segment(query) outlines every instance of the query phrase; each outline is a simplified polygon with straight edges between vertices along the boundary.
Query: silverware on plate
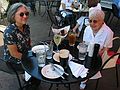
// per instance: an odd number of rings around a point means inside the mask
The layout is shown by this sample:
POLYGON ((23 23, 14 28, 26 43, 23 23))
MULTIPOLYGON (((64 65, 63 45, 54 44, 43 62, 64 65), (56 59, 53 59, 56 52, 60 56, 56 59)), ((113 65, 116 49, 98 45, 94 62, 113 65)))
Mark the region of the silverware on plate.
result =
POLYGON ((54 64, 51 64, 51 67, 53 71, 54 71, 59 75, 61 75, 59 76, 64 79, 66 78, 62 76, 63 74, 63 72, 59 71, 55 66, 54 64))

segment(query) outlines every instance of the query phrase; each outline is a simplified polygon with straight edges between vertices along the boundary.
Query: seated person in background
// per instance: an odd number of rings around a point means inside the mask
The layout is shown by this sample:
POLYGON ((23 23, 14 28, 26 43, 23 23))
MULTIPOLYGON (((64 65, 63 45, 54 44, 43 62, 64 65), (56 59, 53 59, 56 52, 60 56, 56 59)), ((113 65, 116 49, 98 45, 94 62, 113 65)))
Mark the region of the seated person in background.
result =
MULTIPOLYGON (((81 30, 82 30, 83 26, 84 23, 86 26, 89 25, 88 16, 81 16, 77 21, 77 23, 73 29, 73 32, 77 32, 77 28, 78 30, 77 36, 78 38, 81 30)), ((92 3, 92 1, 89 5, 88 3, 89 11, 94 8, 97 8, 101 10, 101 6, 99 2, 98 4, 99 0, 91 0, 96 2, 92 3)))
POLYGON ((64 16, 65 20, 65 24, 68 25, 73 25, 71 24, 75 23, 75 18, 73 14, 72 10, 74 7, 73 3, 75 1, 73 0, 61 0, 61 4, 59 10, 63 18, 64 16))
MULTIPOLYGON (((111 48, 112 46, 112 41, 109 45, 110 40, 111 42, 113 38, 113 31, 105 24, 104 19, 105 15, 103 11, 99 9, 93 8, 95 9, 92 9, 89 13, 89 21, 90 25, 88 25, 85 29, 83 37, 83 41, 85 41, 85 43, 89 45, 89 43, 95 43, 100 44, 100 48, 99 52, 100 54, 104 52, 105 48, 111 48)), ((86 81, 82 82, 81 81, 80 88, 82 90, 84 89, 86 85, 85 83, 86 81)), ((99 77, 95 76, 92 77, 92 79, 100 78, 101 77, 99 73, 99 77)))
POLYGON ((113 0, 113 4, 115 4, 119 10, 119 18, 120 16, 120 0, 113 0))
MULTIPOLYGON (((24 71, 21 64, 22 57, 26 55, 28 51, 29 50, 31 49, 31 45, 30 32, 30 28, 28 24, 27 26, 27 22, 29 17, 29 10, 27 6, 21 3, 16 3, 12 5, 11 5, 9 9, 8 10, 7 15, 7 19, 10 24, 7 27, 4 32, 4 60, 8 63, 6 63, 8 66, 9 67, 10 62, 14 68, 18 71, 24 71)), ((29 79, 34 87, 35 84, 35 88, 40 85, 40 81, 33 77, 32 77, 29 79)))

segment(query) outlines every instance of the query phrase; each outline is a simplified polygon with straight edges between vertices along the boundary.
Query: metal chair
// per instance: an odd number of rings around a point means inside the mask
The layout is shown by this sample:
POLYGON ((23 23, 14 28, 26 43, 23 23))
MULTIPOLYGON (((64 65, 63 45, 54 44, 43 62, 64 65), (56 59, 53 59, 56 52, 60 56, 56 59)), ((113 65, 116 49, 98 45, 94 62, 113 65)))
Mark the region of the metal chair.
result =
MULTIPOLYGON (((113 55, 109 56, 107 50, 105 51, 102 57, 102 65, 100 70, 99 71, 101 72, 105 69, 110 69, 115 67, 116 79, 116 83, 118 88, 119 87, 119 83, 118 76, 119 76, 118 73, 118 64, 116 64, 117 60, 120 59, 120 45, 118 45, 117 50, 117 52, 113 52, 115 53, 113 55)), ((100 78, 98 78, 97 81, 95 89, 96 90, 98 89, 98 86, 100 78)), ((120 38, 118 37, 114 37, 112 41, 117 40, 119 40, 120 42, 120 38)), ((114 44, 114 42, 112 43, 114 44)), ((110 40, 110 42, 111 42, 111 41, 110 40)), ((118 41, 117 42, 118 44, 118 41)), ((114 46, 115 45, 113 45, 113 46, 114 46)), ((115 51, 116 51, 116 50, 115 49, 115 51)))
POLYGON ((16 75, 17 79, 19 84, 20 90, 23 90, 23 87, 22 87, 20 79, 19 74, 23 74, 23 72, 17 72, 15 68, 16 67, 12 67, 14 66, 10 63, 9 62, 5 62, 1 57, 0 59, 0 70, 7 73, 11 74, 16 75), (10 68, 6 65, 9 64, 10 68))
POLYGON ((58 28, 59 28, 63 27, 64 23, 64 20, 66 19, 62 18, 59 14, 58 16, 59 13, 57 11, 54 15, 52 12, 48 11, 48 15, 50 19, 51 23, 49 34, 48 36, 50 36, 50 35, 52 31, 52 27, 54 27, 54 26, 58 28))
POLYGON ((111 18, 109 23, 110 25, 112 20, 113 20, 114 16, 118 19, 117 22, 118 23, 120 18, 119 14, 119 10, 115 4, 112 4, 112 10, 111 10, 113 14, 112 18, 111 18))
MULTIPOLYGON (((103 70, 103 69, 110 68, 106 66, 108 66, 108 62, 109 63, 113 60, 115 60, 112 58, 116 57, 120 57, 120 53, 117 53, 113 55, 106 60, 102 66, 100 70, 101 73, 103 70)), ((118 75, 119 77, 118 72, 118 67, 115 63, 115 68, 116 80, 117 87, 119 87, 119 84, 118 75)), ((98 90, 98 86, 100 81, 100 78, 98 78, 96 84, 95 90, 98 90)), ((104 76, 104 75, 103 74, 103 76, 104 76)))

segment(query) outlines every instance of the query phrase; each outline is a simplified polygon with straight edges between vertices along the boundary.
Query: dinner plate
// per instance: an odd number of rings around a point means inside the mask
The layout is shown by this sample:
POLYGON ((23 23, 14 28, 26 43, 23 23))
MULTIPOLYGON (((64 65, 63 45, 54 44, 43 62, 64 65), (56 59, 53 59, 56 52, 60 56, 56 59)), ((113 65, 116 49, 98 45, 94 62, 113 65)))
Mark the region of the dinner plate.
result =
MULTIPOLYGON (((59 53, 55 53, 53 56, 53 58, 56 62, 60 62, 59 53)), ((73 59, 72 58, 72 55, 70 53, 69 55, 69 60, 73 59)))
MULTIPOLYGON (((44 66, 41 70, 42 75, 47 78, 51 79, 55 79, 61 77, 59 76, 63 75, 63 72, 61 72, 61 75, 57 73, 57 72, 52 69, 51 64, 47 64, 49 65, 44 66)), ((63 67, 57 64, 53 64, 55 65, 60 68, 62 68, 60 69, 64 71, 63 67)))

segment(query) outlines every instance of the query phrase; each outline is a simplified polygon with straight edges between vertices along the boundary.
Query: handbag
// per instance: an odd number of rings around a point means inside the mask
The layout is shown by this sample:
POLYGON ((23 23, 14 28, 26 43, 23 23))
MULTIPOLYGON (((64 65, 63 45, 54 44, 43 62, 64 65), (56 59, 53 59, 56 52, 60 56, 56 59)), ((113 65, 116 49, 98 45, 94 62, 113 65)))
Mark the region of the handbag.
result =
MULTIPOLYGON (((110 51, 107 47, 102 55, 102 64, 111 56, 116 53, 116 52, 112 51, 110 51)), ((104 68, 110 68, 115 67, 116 63, 119 58, 120 57, 116 56, 112 59, 114 60, 111 60, 111 62, 107 63, 107 66, 106 64, 104 68)), ((114 40, 119 39, 120 41, 120 37, 115 37, 107 44, 110 45, 108 44, 114 41, 114 40)), ((119 52, 120 54, 120 46, 117 51, 118 54, 119 52)))

